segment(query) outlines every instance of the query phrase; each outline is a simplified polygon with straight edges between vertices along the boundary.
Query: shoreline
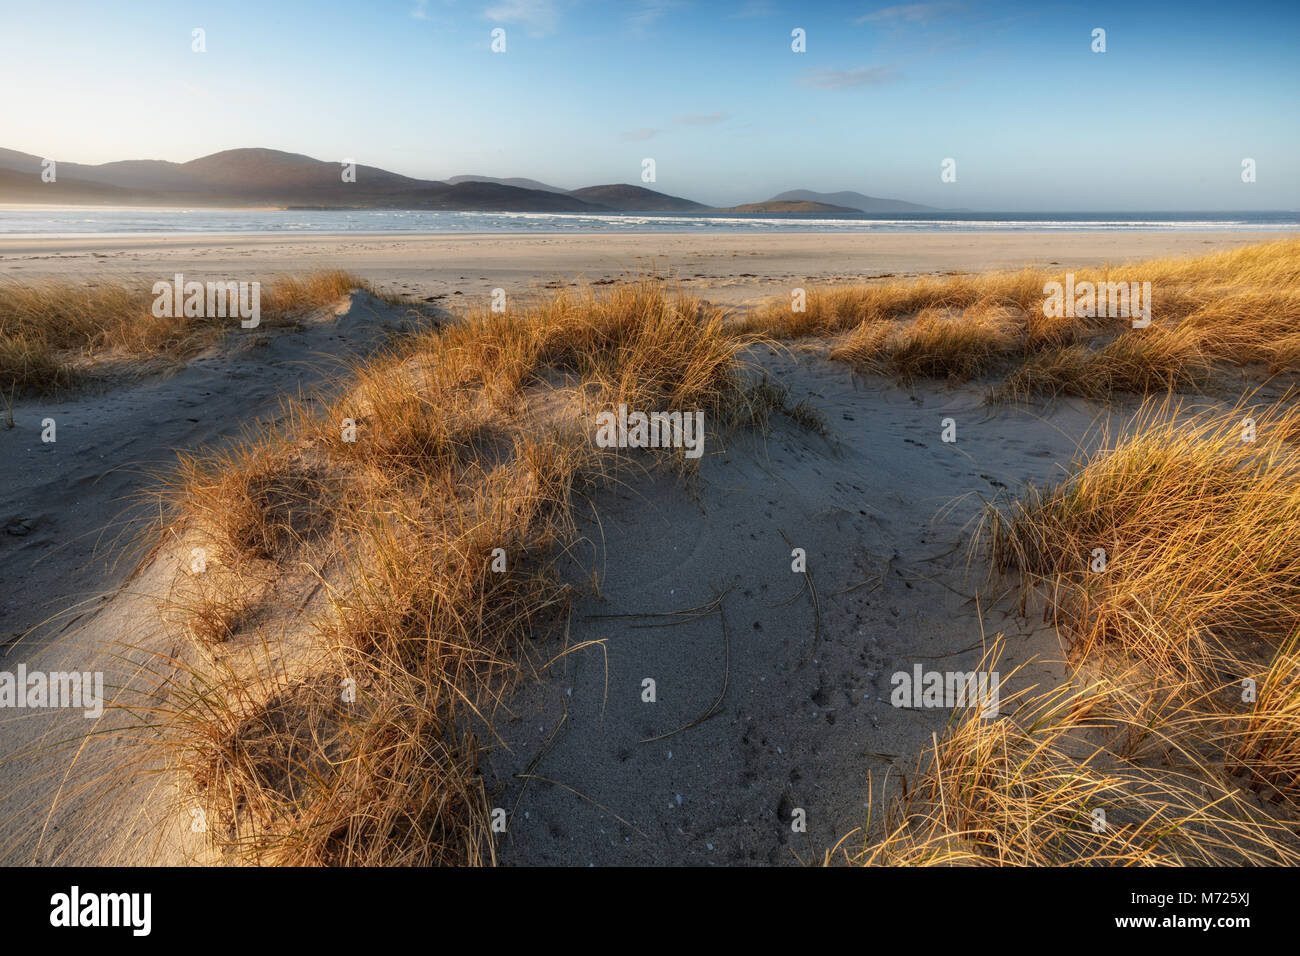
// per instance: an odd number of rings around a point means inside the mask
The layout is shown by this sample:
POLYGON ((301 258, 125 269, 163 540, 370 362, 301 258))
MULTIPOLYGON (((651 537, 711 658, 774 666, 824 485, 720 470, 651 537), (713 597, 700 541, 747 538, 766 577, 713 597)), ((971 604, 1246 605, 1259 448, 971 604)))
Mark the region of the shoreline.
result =
POLYGON ((606 231, 448 232, 444 233, 377 231, 329 232, 223 232, 108 234, 93 233, 48 235, 40 234, 0 234, 0 255, 10 246, 32 243, 39 245, 109 239, 115 242, 157 243, 180 239, 202 242, 226 241, 236 238, 270 243, 299 240, 344 240, 352 238, 418 239, 429 241, 481 240, 524 241, 535 239, 660 239, 731 240, 742 238, 776 240, 909 240, 944 237, 969 238, 1000 237, 1186 237, 1241 238, 1256 241, 1300 235, 1300 229, 1271 228, 1211 229, 1048 229, 951 231, 943 230, 905 232, 839 232, 778 230, 764 231, 692 233, 650 230, 642 231, 606 231))
POLYGON ((1292 225, 1272 227, 1255 225, 1239 228, 1195 228, 1176 224, 1165 228, 1046 228, 957 230, 953 229, 873 230, 855 232, 843 230, 738 229, 725 231, 693 232, 678 230, 608 230, 604 229, 492 231, 488 232, 458 231, 432 232, 425 230, 363 230, 339 231, 297 230, 169 231, 45 233, 0 233, 0 243, 41 242, 73 242, 85 240, 140 241, 164 241, 182 239, 228 240, 233 238, 274 240, 367 238, 422 239, 511 239, 585 237, 624 237, 628 238, 683 237, 703 238, 776 237, 896 238, 903 237, 1032 235, 1037 236, 1077 235, 1223 235, 1283 236, 1300 233, 1300 228, 1292 225))

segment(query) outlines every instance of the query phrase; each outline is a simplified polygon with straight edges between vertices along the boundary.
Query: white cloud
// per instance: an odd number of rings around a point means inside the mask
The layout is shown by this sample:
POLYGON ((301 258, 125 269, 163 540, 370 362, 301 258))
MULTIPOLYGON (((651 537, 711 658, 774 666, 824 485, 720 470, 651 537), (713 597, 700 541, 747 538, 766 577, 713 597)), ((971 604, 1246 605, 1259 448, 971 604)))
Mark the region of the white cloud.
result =
POLYGON ((828 69, 817 70, 800 79, 801 85, 827 89, 843 89, 882 85, 900 80, 902 75, 889 67, 874 66, 854 68, 846 70, 828 69))
POLYGON ((682 0, 642 0, 627 16, 628 21, 636 27, 640 28, 649 26, 673 10, 683 6, 682 0))
POLYGON ((675 118, 677 122, 685 125, 700 126, 714 125, 727 119, 727 114, 720 112, 705 114, 689 114, 675 118))
POLYGON ((484 15, 493 22, 523 26, 531 35, 540 36, 553 33, 557 27, 559 14, 553 0, 505 0, 485 10, 484 15))
POLYGON ((960 4, 952 2, 928 2, 891 6, 877 10, 858 18, 855 22, 860 24, 865 22, 910 23, 925 23, 938 19, 960 8, 960 4))
POLYGON ((658 131, 652 128, 644 128, 636 130, 623 132, 620 137, 623 141, 638 141, 647 140, 653 137, 658 131))

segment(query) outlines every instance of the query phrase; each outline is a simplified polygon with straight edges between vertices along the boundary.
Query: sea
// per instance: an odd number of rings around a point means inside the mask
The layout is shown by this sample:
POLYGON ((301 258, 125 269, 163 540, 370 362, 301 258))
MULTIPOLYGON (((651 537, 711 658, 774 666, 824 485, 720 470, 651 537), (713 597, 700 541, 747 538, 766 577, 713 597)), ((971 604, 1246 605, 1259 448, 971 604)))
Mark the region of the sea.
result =
POLYGON ((1043 213, 1003 212, 948 212, 868 215, 852 218, 823 218, 805 215, 669 214, 578 214, 397 210, 325 210, 0 205, 0 236, 73 238, 90 235, 117 238, 188 235, 317 234, 399 235, 624 233, 936 233, 1058 231, 1300 231, 1300 212, 1065 212, 1043 213))

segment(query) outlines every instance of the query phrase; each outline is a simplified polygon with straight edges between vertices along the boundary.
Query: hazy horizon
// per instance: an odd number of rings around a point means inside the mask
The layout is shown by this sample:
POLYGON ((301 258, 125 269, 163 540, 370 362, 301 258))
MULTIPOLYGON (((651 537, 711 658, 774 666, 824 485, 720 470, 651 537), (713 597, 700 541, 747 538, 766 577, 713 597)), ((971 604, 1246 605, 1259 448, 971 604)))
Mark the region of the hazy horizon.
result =
POLYGON ((12 89, 1 146, 59 160, 92 164, 132 159, 190 160, 234 147, 265 147, 336 162, 346 158, 424 180, 467 175, 532 178, 564 189, 627 182, 716 207, 764 200, 787 190, 852 191, 952 210, 999 212, 1250 212, 1300 209, 1300 68, 1293 53, 1300 40, 1300 9, 1268 3, 1246 15, 1199 3, 1130 10, 1121 5, 1037 7, 1018 3, 825 4, 814 11, 776 3, 700 4, 667 0, 611 5, 555 0, 500 0, 476 4, 413 0, 368 6, 292 3, 276 9, 236 0, 219 8, 149 1, 134 5, 129 23, 108 8, 74 2, 56 19, 35 8, 8 11, 0 38, 0 74, 12 89), (491 52, 492 30, 505 29, 506 52, 491 52), (806 32, 806 53, 791 51, 793 29, 806 32), (1106 30, 1106 52, 1091 51, 1095 28, 1106 30), (640 180, 645 158, 655 160, 655 182, 640 180), (1245 159, 1255 160, 1256 182, 1241 181, 1245 159), (940 181, 946 159, 955 159, 956 181, 940 181), (193 30, 203 29, 204 52, 194 52, 193 30))

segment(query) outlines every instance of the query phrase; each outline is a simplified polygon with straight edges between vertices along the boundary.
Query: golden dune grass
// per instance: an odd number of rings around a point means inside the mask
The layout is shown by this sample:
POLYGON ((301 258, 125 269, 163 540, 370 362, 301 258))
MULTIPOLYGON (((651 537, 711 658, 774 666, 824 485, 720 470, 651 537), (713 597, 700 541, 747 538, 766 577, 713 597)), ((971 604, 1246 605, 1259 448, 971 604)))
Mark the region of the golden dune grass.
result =
MULTIPOLYGON (((94 372, 129 371, 143 360, 160 357, 184 358, 210 346, 239 321, 231 319, 154 316, 152 283, 102 280, 90 283, 50 279, 37 282, 0 281, 0 391, 49 393, 74 385, 94 372)), ((365 282, 339 269, 277 279, 261 291, 261 322, 269 326, 290 322, 306 311, 339 301, 353 289, 366 287, 365 282)))
MULTIPOLYGON (((855 844, 853 833, 826 855, 857 865, 1099 866, 1294 865, 1300 861, 1293 827, 1260 810, 1196 751, 1185 750, 1177 735, 1164 740, 1167 766, 1118 757, 1111 743, 1134 725, 1116 701, 1128 692, 1109 679, 1076 680, 1055 690, 1011 701, 1013 712, 995 720, 981 718, 978 707, 957 711, 948 728, 918 759, 915 772, 885 780, 898 795, 879 836, 855 844)), ((997 651, 992 649, 979 668, 997 670, 997 651)))
MULTIPOLYGON (((485 863, 492 859, 486 798, 477 771, 476 717, 485 721, 526 660, 527 637, 561 620, 571 597, 554 564, 575 539, 574 506, 597 483, 608 480, 634 455, 596 448, 591 440, 595 410, 623 403, 642 410, 704 410, 711 436, 764 418, 784 397, 750 380, 740 355, 750 340, 727 332, 719 312, 646 281, 598 294, 588 289, 535 301, 504 316, 482 312, 403 343, 400 349, 357 369, 352 389, 320 413, 293 407, 282 433, 209 458, 185 457, 171 486, 169 536, 210 556, 203 575, 180 575, 167 612, 190 641, 180 663, 159 659, 159 683, 169 689, 163 705, 145 705, 166 731, 151 746, 187 780, 187 796, 205 809, 214 846, 230 861, 340 865, 485 863), (275 618, 285 603, 302 603, 299 616, 275 618), (347 681, 357 690, 355 702, 341 699, 347 681), (504 551, 505 570, 494 568, 498 547, 504 551)), ((687 466, 679 451, 658 460, 687 466)))
POLYGON ((1028 586, 1045 589, 1057 627, 1070 639, 1079 660, 1140 665, 1153 692, 1143 714, 1149 722, 1191 720, 1194 733, 1222 741, 1227 759, 1239 760, 1257 785, 1298 807, 1297 768, 1295 641, 1300 625, 1300 411, 1291 402, 1256 410, 1244 407, 1179 421, 1168 406, 1151 406, 1107 452, 1077 466, 1063 483, 1046 491, 1032 488, 1005 510, 990 511, 987 529, 993 562, 1020 571, 1028 586), (1089 558, 1097 547, 1106 551, 1105 571, 1091 571, 1089 558), (1243 680, 1255 681, 1257 700, 1243 701, 1243 680), (1260 724, 1273 728, 1261 738, 1260 724))
POLYGON ((1150 282, 1152 298, 1152 326, 1135 330, 1127 318, 1044 316, 1044 283, 1064 280, 1065 273, 1036 270, 889 282, 807 292, 806 311, 794 313, 791 299, 776 299, 749 315, 739 327, 773 337, 840 336, 830 356, 862 370, 895 376, 906 382, 918 377, 958 380, 996 376, 991 398, 1005 401, 1064 394, 1103 400, 1118 392, 1190 391, 1205 386, 1226 369, 1249 367, 1264 375, 1300 372, 1300 240, 1285 239, 1192 259, 1165 259, 1074 272, 1076 282, 1150 282))
POLYGON ((1140 864, 1296 863, 1300 777, 1300 413, 1292 403, 1185 417, 1168 402, 1149 405, 1130 425, 1051 488, 1035 488, 987 510, 982 531, 994 567, 1018 573, 1026 596, 1037 594, 1067 645, 1075 672, 1064 688, 1014 703, 1003 721, 981 720, 978 711, 962 712, 923 759, 880 840, 844 853, 859 863, 1140 864), (1091 814, 1099 807, 1108 814, 1108 826, 1095 830, 1091 814))

